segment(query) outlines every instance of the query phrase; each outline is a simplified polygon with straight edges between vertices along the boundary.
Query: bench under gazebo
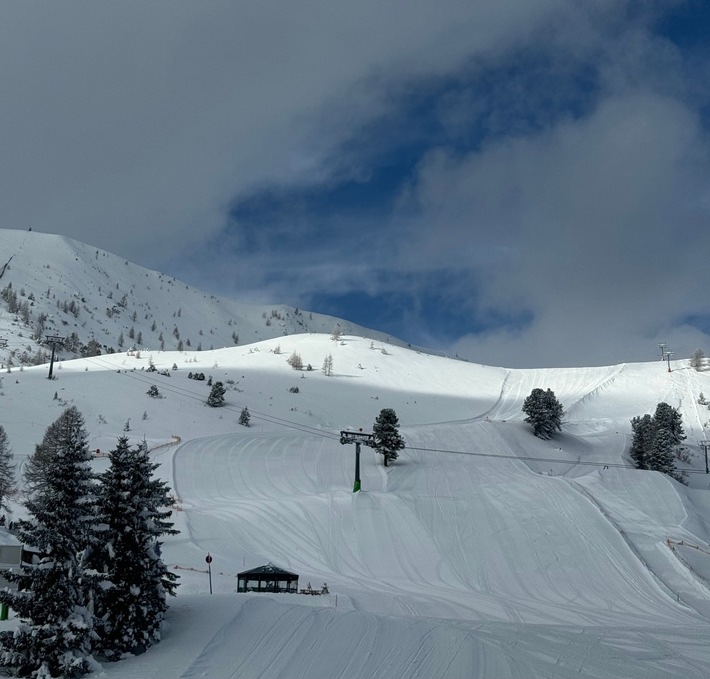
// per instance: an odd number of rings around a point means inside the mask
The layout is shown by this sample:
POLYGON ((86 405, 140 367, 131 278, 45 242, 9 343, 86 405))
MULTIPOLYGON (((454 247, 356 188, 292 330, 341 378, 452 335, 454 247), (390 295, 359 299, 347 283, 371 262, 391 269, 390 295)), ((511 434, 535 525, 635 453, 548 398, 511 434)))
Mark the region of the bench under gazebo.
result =
POLYGON ((298 593, 298 575, 278 567, 271 563, 266 564, 266 565, 242 572, 238 574, 237 592, 263 592, 298 593))

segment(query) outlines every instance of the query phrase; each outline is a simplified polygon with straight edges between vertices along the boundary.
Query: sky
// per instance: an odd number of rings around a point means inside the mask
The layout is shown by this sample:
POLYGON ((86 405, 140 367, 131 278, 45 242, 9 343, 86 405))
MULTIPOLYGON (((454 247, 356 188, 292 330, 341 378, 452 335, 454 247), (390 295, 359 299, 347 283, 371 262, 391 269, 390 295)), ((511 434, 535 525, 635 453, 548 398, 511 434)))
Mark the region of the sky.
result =
POLYGON ((336 316, 480 363, 518 367, 583 366, 656 359, 662 341, 680 358, 700 348, 710 354, 710 137, 710 4, 701 0, 535 0, 316 2, 127 1, 120 3, 4 3, 0 8, 0 226, 67 235, 214 293, 247 301, 288 304, 336 316))

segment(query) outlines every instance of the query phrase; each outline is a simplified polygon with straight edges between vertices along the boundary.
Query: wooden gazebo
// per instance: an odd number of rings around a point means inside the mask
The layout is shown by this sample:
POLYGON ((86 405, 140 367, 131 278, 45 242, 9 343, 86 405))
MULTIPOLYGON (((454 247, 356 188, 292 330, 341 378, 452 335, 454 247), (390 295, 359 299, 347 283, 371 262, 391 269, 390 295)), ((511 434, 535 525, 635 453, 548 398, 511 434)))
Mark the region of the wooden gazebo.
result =
POLYGON ((238 574, 237 592, 263 592, 298 593, 298 575, 280 568, 271 563, 266 564, 266 565, 242 572, 238 574))

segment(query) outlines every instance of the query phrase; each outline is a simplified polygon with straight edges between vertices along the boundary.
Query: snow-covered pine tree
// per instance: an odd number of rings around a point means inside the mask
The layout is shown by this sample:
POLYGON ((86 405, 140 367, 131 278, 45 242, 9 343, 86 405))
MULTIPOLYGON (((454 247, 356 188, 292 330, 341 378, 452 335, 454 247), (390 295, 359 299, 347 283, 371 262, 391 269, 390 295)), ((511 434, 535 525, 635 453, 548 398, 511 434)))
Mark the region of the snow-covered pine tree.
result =
POLYGON ((675 462, 679 450, 686 437, 683 430, 682 417, 679 411, 663 401, 657 405, 654 415, 645 414, 641 417, 634 417, 631 421, 633 436, 630 452, 632 458, 638 468, 666 473, 681 482, 685 483, 684 474, 677 470, 675 462))
POLYGON ((110 660, 117 660, 128 654, 140 652, 160 640, 160 629, 167 607, 167 596, 175 593, 177 578, 162 561, 160 554, 160 537, 177 533, 169 519, 172 503, 167 485, 152 476, 159 465, 151 462, 145 444, 130 447, 127 437, 122 435, 109 455, 110 468, 100 476, 97 507, 98 521, 105 526, 101 545, 91 551, 87 563, 100 573, 104 582, 95 592, 95 612, 98 637, 96 651, 110 660))
POLYGON ((2 425, 0 425, 0 509, 8 510, 7 500, 15 488, 15 479, 13 457, 8 441, 6 432, 2 425))
POLYGON ((665 402, 662 402, 657 405, 654 415, 655 424, 658 429, 662 428, 668 431, 673 445, 680 445, 686 437, 682 425, 682 417, 679 411, 665 402))
POLYGON ((224 397, 226 390, 221 381, 217 381, 211 386, 211 390, 207 400, 207 405, 214 407, 219 407, 224 406, 225 401, 224 397))
POLYGON ((405 447, 405 443, 399 432, 399 425, 398 418, 395 411, 389 407, 381 410, 375 421, 373 428, 375 450, 384 456, 384 465, 388 467, 388 462, 396 460, 398 456, 398 451, 405 447))
POLYGON ((663 472, 682 482, 685 482, 684 475, 677 470, 675 462, 677 454, 686 438, 682 424, 682 417, 679 411, 665 402, 661 402, 657 406, 653 417, 656 431, 649 458, 649 469, 663 472))
POLYGON ((26 503, 28 519, 19 522, 19 537, 26 544, 36 549, 39 555, 32 564, 23 563, 19 570, 6 572, 5 577, 18 586, 18 591, 0 590, 0 600, 14 610, 21 621, 15 630, 0 633, 0 664, 16 675, 36 677, 74 677, 85 673, 96 667, 91 654, 94 639, 93 617, 88 608, 92 579, 85 571, 82 558, 87 547, 95 542, 95 480, 90 465, 91 460, 83 418, 76 406, 66 410, 46 432, 53 436, 43 482, 26 503))
POLYGON ((250 414, 246 405, 242 410, 240 414, 239 420, 239 424, 248 428, 250 424, 250 414))
POLYGON ((630 451, 630 455, 638 469, 648 469, 648 459, 656 431, 655 423, 651 415, 646 414, 639 417, 634 417, 631 421, 633 435, 631 447, 630 451))
POLYGON ((678 475, 675 464, 674 446, 673 437, 669 430, 664 428, 657 428, 651 447, 648 454, 648 469, 661 472, 669 475, 677 479, 678 475))
POLYGON ((524 421, 532 425, 534 436, 547 440, 551 438, 555 432, 561 429, 561 419, 564 409, 551 389, 544 390, 540 388, 534 388, 524 402, 522 409, 527 416, 524 421))

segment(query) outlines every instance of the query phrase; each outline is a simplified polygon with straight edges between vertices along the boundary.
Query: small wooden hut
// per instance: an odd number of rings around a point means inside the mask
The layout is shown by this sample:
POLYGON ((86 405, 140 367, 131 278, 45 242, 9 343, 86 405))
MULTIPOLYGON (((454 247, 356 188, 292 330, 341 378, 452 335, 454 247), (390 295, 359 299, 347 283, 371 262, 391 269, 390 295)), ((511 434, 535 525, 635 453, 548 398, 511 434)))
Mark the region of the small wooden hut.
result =
POLYGON ((242 572, 238 574, 237 592, 263 592, 298 593, 298 575, 280 568, 271 563, 266 564, 266 565, 242 572))

